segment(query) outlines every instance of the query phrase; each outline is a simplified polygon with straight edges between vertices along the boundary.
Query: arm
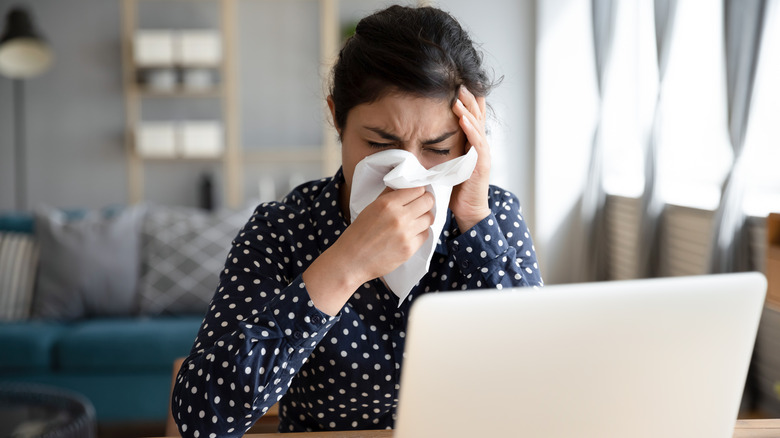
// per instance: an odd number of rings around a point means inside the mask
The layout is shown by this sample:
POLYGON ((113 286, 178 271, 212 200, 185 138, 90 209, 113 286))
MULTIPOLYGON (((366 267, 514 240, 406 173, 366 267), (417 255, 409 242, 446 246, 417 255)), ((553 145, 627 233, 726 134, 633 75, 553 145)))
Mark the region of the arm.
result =
POLYGON ((373 202, 367 206, 337 241, 312 263, 303 275, 313 301, 317 307, 329 314, 334 314, 341 309, 356 289, 366 282, 391 272, 412 256, 428 238, 428 229, 433 221, 433 215, 429 212, 434 203, 433 197, 421 187, 397 190, 387 189, 373 202))
POLYGON ((186 359, 175 382, 172 404, 173 414, 183 436, 208 436, 212 433, 222 436, 240 436, 285 393, 294 375, 336 319, 319 311, 311 301, 301 277, 285 267, 284 260, 290 256, 289 246, 294 244, 275 229, 276 216, 283 216, 268 208, 263 216, 258 211, 235 239, 218 287, 190 354, 186 359))
POLYGON ((518 200, 513 194, 491 186, 489 200, 493 210, 487 217, 465 232, 447 242, 449 252, 459 270, 468 280, 468 288, 496 288, 526 286, 543 286, 531 235, 523 218, 518 200))
POLYGON ((355 290, 364 282, 388 272, 407 259, 424 242, 432 218, 428 212, 433 201, 422 188, 386 192, 366 209, 322 255, 314 228, 306 213, 299 222, 291 222, 292 214, 282 206, 256 214, 236 239, 221 276, 220 284, 190 356, 185 361, 175 384, 173 402, 174 417, 184 436, 207 436, 212 433, 222 436, 240 435, 287 392, 294 376, 335 321, 335 317, 355 290), (296 237, 290 230, 301 230, 296 237))
POLYGON ((486 107, 485 97, 476 97, 462 85, 457 99, 452 108, 471 146, 477 149, 479 159, 470 179, 453 189, 450 207, 461 231, 461 235, 447 243, 450 251, 462 273, 469 279, 468 288, 498 288, 516 286, 541 286, 542 282, 531 237, 521 213, 519 200, 511 193, 489 186, 490 160, 490 150, 485 131, 486 107))

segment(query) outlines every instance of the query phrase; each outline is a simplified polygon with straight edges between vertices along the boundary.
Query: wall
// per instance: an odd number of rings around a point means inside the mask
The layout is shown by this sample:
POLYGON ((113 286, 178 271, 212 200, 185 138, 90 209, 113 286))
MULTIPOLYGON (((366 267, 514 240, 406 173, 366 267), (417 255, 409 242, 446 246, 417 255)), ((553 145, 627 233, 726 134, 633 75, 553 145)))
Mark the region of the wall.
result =
MULTIPOLYGON (((120 23, 120 3, 116 1, 95 0, 61 1, 36 0, 16 1, 0 0, 0 14, 5 15, 12 5, 21 4, 32 9, 34 18, 50 44, 55 55, 53 67, 42 76, 25 81, 28 176, 28 206, 41 203, 70 207, 74 206, 95 207, 126 202, 126 174, 123 147, 124 114, 121 81, 119 33, 120 23)), ((0 76, 0 209, 14 208, 12 123, 13 113, 11 80, 0 76)))
POLYGON ((539 3, 537 24, 538 30, 536 69, 537 116, 536 121, 535 192, 536 222, 535 237, 540 266, 545 269, 546 284, 575 282, 583 279, 578 275, 587 259, 581 252, 582 240, 585 234, 580 218, 580 201, 587 174, 597 106, 590 15, 590 2, 583 0, 546 0, 539 3))

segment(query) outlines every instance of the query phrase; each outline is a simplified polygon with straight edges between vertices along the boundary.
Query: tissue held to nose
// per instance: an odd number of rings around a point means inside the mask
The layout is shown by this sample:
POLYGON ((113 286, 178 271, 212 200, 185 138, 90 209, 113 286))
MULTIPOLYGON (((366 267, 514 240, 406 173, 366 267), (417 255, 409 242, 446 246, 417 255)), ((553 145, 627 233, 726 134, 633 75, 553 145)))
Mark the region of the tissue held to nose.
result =
POLYGON ((425 241, 411 257, 390 273, 384 275, 383 279, 390 290, 399 297, 399 307, 414 286, 427 272, 440 234, 445 224, 452 187, 468 179, 475 167, 478 156, 475 148, 470 148, 467 154, 428 169, 422 166, 414 155, 404 150, 394 149, 383 151, 370 155, 359 162, 355 168, 350 199, 350 215, 353 222, 360 213, 388 188, 395 189, 404 189, 422 187, 434 197, 434 204, 431 209, 434 219, 428 229, 425 241))

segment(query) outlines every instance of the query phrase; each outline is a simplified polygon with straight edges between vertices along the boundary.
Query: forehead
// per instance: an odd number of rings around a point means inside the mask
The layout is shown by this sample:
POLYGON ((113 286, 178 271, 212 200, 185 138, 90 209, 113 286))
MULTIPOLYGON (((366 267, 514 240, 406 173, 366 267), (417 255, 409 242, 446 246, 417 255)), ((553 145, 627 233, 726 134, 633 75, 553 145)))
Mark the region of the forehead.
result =
POLYGON ((397 134, 428 133, 457 126, 457 117, 452 111, 448 99, 423 97, 415 95, 400 93, 390 93, 373 102, 357 105, 349 113, 347 119, 347 127, 362 129, 366 127, 380 128, 397 134))

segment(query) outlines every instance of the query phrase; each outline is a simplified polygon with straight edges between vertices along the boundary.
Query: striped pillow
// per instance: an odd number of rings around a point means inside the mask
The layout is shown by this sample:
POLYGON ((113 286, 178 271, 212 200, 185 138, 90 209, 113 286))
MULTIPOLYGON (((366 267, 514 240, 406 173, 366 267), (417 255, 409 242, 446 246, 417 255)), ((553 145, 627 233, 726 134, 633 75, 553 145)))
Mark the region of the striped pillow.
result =
POLYGON ((39 257, 39 247, 33 235, 22 233, 0 233, 0 321, 8 321, 23 320, 30 317, 35 278, 39 257))

